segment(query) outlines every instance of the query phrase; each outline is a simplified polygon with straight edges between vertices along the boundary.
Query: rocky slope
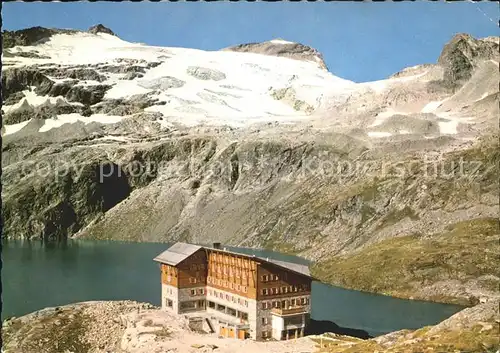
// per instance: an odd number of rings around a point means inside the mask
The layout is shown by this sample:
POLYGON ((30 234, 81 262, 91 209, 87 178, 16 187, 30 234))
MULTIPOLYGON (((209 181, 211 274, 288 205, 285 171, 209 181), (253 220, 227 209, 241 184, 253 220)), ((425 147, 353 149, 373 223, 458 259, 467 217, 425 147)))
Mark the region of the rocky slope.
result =
POLYGON ((497 303, 488 303, 465 309, 446 320, 434 326, 425 327, 416 331, 404 330, 395 332, 369 340, 363 341, 341 337, 320 340, 316 338, 316 342, 324 342, 324 347, 320 348, 318 353, 370 353, 374 352, 401 353, 428 352, 473 352, 496 353, 500 344, 498 333, 500 321, 497 303))
POLYGON ((225 50, 230 51, 278 56, 290 58, 297 60, 307 61, 316 63, 323 69, 327 70, 327 66, 323 59, 322 54, 315 49, 299 43, 290 42, 282 39, 274 39, 270 41, 261 43, 248 43, 235 46, 224 49, 225 50))
POLYGON ((443 352, 494 352, 500 343, 498 335, 499 321, 498 306, 493 303, 482 304, 462 311, 439 324, 414 331, 404 330, 367 340, 329 334, 318 336, 311 336, 284 342, 257 342, 248 340, 222 339, 213 334, 204 334, 192 330, 185 318, 173 315, 147 304, 132 302, 86 302, 55 308, 50 308, 18 318, 13 318, 3 322, 2 326, 3 338, 3 352, 30 353, 35 352, 54 353, 69 352, 88 353, 106 352, 129 353, 174 352, 180 353, 209 352, 229 353, 242 351, 251 353, 264 352, 274 353, 301 352, 305 353, 350 352, 362 353, 387 352, 409 353, 438 351, 443 352))
MULTIPOLYGON (((432 239, 462 221, 498 217, 498 137, 491 134, 498 128, 498 38, 476 39, 462 33, 447 43, 437 63, 408 68, 381 82, 356 83, 344 80, 326 71, 319 54, 311 48, 279 40, 210 52, 178 48, 161 48, 125 42, 103 26, 95 26, 88 32, 37 28, 3 33, 5 45, 2 72, 3 117, 2 138, 4 238, 54 238, 79 237, 167 242, 177 240, 268 248, 297 254, 327 264, 396 237, 416 235, 432 239)), ((335 283, 360 285, 324 274, 335 283)), ((481 273, 492 281, 498 281, 497 272, 481 273)), ((430 298, 437 293, 431 291, 422 297, 430 298)))
POLYGON ((158 353, 163 352, 174 353, 229 353, 245 351, 251 353, 265 352, 274 353, 287 353, 295 348, 305 353, 314 353, 316 344, 308 337, 282 343, 272 342, 257 342, 252 340, 222 339, 216 334, 207 334, 191 329, 187 319, 155 308, 148 304, 126 301, 118 302, 93 302, 79 303, 56 308, 50 308, 21 317, 8 320, 3 322, 4 341, 3 352, 8 353, 102 353, 106 352, 123 353, 158 353))

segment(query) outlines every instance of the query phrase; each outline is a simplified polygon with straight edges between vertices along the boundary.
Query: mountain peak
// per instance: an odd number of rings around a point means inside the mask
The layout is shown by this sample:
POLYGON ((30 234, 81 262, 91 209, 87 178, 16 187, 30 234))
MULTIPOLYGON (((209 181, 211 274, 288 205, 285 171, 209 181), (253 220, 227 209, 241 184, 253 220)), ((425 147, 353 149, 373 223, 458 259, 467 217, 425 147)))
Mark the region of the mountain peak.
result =
POLYGON ((102 24, 98 24, 93 26, 88 29, 88 32, 93 34, 104 33, 116 36, 116 34, 110 29, 102 24))
POLYGON ((77 30, 65 29, 58 29, 37 26, 28 28, 14 31, 7 31, 9 30, 2 31, 3 43, 3 49, 10 48, 16 46, 26 46, 35 45, 40 42, 47 40, 52 36, 56 34, 70 34, 78 32, 77 30))
POLYGON ((264 42, 240 44, 240 45, 224 48, 225 51, 244 52, 260 54, 272 56, 285 57, 297 60, 314 62, 318 64, 318 66, 325 70, 328 70, 325 62, 324 62, 322 54, 314 48, 299 43, 287 41, 283 39, 279 38, 264 42))
POLYGON ((474 69, 478 62, 492 59, 499 62, 499 46, 498 42, 493 40, 493 37, 486 40, 477 39, 466 33, 458 33, 445 45, 438 59, 438 63, 445 68, 445 79, 454 85, 459 86, 470 78, 474 69))

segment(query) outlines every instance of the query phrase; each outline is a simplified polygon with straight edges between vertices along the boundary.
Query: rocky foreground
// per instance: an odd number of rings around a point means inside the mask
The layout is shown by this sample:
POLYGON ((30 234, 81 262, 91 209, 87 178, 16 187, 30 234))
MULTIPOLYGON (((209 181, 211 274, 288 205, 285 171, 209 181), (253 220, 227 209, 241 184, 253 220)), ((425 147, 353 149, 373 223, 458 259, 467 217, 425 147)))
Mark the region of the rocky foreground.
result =
POLYGON ((275 353, 286 353, 296 351, 311 353, 315 351, 315 344, 310 338, 302 338, 296 341, 283 342, 257 342, 249 340, 223 339, 214 334, 204 334, 190 330, 187 319, 161 310, 148 304, 126 301, 117 302, 89 302, 48 309, 10 320, 3 323, 4 353, 103 353, 107 352, 120 353, 230 353, 239 352, 260 353, 264 352, 275 353))
POLYGON ((365 353, 384 352, 391 353, 440 352, 494 352, 500 345, 498 333, 499 325, 498 303, 481 304, 464 310, 435 326, 423 328, 415 331, 403 330, 368 340, 362 340, 345 336, 326 334, 319 336, 311 336, 289 341, 254 342, 250 340, 222 339, 213 334, 204 334, 191 330, 186 319, 163 311, 149 304, 126 301, 116 302, 87 302, 42 310, 25 316, 4 321, 2 328, 5 353, 102 353, 106 352, 121 353, 205 353, 209 352, 220 353, 246 352, 251 353, 290 353, 294 352, 309 353, 331 352, 348 353, 365 353))

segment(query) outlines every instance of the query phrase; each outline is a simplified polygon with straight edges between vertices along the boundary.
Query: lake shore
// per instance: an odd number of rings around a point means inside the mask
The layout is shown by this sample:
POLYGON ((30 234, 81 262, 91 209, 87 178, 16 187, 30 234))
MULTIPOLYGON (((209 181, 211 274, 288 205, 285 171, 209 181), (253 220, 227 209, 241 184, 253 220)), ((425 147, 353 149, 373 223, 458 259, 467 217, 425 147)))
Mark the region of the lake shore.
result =
POLYGON ((499 325, 498 304, 492 302, 465 309, 436 325, 416 330, 402 330, 367 340, 363 340, 347 336, 328 334, 309 336, 295 340, 260 342, 249 340, 225 339, 213 334, 204 334, 190 330, 187 318, 166 312, 150 304, 131 301, 94 301, 77 303, 59 307, 43 309, 18 318, 12 318, 3 322, 2 327, 4 344, 3 353, 32 353, 36 352, 59 353, 119 352, 124 353, 143 353, 170 352, 183 353, 206 352, 228 353, 244 351, 251 353, 267 352, 272 353, 302 352, 307 353, 332 352, 371 352, 375 350, 387 352, 409 352, 437 347, 450 351, 457 349, 473 351, 487 351, 499 345, 498 331, 499 325))

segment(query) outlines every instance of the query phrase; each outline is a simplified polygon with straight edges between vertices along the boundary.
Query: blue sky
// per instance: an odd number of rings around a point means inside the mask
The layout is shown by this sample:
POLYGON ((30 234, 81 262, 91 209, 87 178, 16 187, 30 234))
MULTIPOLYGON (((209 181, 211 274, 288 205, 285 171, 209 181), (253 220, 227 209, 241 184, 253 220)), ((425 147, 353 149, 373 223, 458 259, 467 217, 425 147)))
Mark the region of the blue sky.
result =
POLYGON ((443 46, 456 33, 465 32, 477 37, 499 35, 498 20, 499 8, 496 2, 473 3, 466 1, 460 3, 430 2, 406 2, 399 3, 349 3, 341 2, 325 3, 291 2, 269 3, 260 2, 248 3, 210 2, 120 3, 107 2, 93 3, 84 2, 66 3, 3 3, 3 29, 12 30, 35 26, 62 28, 72 28, 85 30, 92 25, 102 23, 111 28, 121 39, 161 46, 172 46, 214 50, 241 43, 265 41, 278 37, 312 46, 322 52, 330 71, 338 76, 358 82, 382 79, 406 67, 418 64, 435 62, 443 46))

